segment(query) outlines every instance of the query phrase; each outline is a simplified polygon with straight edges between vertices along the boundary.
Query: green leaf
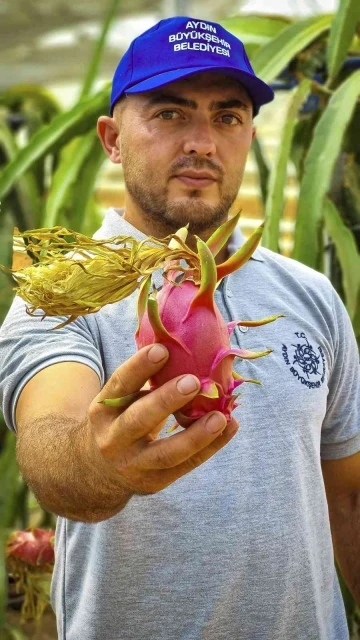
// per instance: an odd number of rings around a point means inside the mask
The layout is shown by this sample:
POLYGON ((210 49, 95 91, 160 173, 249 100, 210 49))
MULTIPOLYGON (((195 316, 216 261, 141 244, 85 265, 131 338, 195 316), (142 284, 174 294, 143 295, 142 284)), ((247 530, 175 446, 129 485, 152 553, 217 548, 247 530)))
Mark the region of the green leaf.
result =
POLYGON ((72 229, 78 230, 86 235, 92 235, 101 223, 96 214, 96 205, 94 193, 96 180, 100 169, 107 158, 100 143, 96 135, 89 151, 89 156, 80 169, 77 182, 75 184, 72 193, 67 204, 69 225, 72 229))
POLYGON ((220 24, 238 38, 246 45, 250 44, 257 44, 261 46, 265 44, 277 35, 287 27, 291 21, 287 17, 259 15, 242 15, 226 18, 220 21, 220 24))
POLYGON ((352 154, 345 154, 342 158, 343 173, 342 180, 342 192, 343 196, 342 200, 347 223, 351 227, 360 229, 360 162, 356 160, 358 155, 352 154))
MULTIPOLYGON (((14 225, 11 217, 8 213, 0 219, 0 264, 11 268, 12 260, 12 241, 14 225)), ((1 271, 0 274, 0 326, 7 313, 15 294, 13 290, 14 283, 11 276, 6 273, 1 271)), ((2 427, 1 416, 0 412, 0 427, 2 427)))
POLYGON ((50 124, 42 127, 33 137, 25 148, 21 149, 15 158, 0 174, 0 199, 6 195, 20 177, 41 157, 60 148, 75 136, 83 135, 93 128, 96 120, 101 114, 109 109, 109 86, 96 95, 79 103, 68 112, 57 115, 50 124))
POLYGON ((247 42, 246 45, 246 52, 249 59, 251 61, 256 53, 261 47, 262 45, 252 42, 247 42))
MULTIPOLYGON (((356 55, 356 56, 360 54, 360 38, 357 32, 353 37, 352 41, 349 46, 348 53, 351 55, 356 55)), ((360 623, 360 618, 359 621, 360 623)))
POLYGON ((341 0, 339 6, 338 10, 334 17, 329 36, 327 51, 327 63, 328 67, 329 83, 334 79, 341 67, 347 55, 349 47, 350 47, 360 19, 360 4, 359 0, 341 0))
POLYGON ((42 87, 35 85, 18 84, 8 88, 8 89, 0 94, 0 105, 6 106, 14 111, 24 110, 27 111, 27 107, 31 105, 31 109, 41 112, 44 120, 49 120, 54 117, 57 113, 61 112, 61 105, 51 93, 51 92, 42 87))
POLYGON ((265 225, 262 240, 262 245, 276 252, 278 251, 279 244, 280 222, 282 215, 284 204, 284 193, 287 175, 287 167, 291 150, 291 146, 295 125, 297 121, 300 108, 311 87, 311 81, 305 78, 297 88, 294 93, 287 113, 285 117, 285 124, 282 130, 281 138, 277 147, 277 152, 273 162, 268 185, 268 195, 265 208, 265 225))
POLYGON ((345 224, 336 206, 330 199, 326 198, 324 205, 324 219, 327 230, 335 246, 336 253, 342 270, 342 279, 346 300, 346 304, 351 320, 355 316, 357 301, 360 289, 360 255, 358 251, 355 238, 352 232, 345 224))
POLYGON ((14 226, 13 221, 9 213, 4 214, 0 221, 0 264, 1 264, 7 267, 11 267, 12 257, 12 239, 14 226))
POLYGON ((4 120, 0 118, 0 146, 7 159, 11 159, 15 156, 18 151, 18 147, 15 138, 10 129, 4 120))
POLYGON ((307 152, 312 140, 314 128, 321 114, 320 110, 317 111, 309 115, 301 116, 295 126, 292 141, 292 146, 290 154, 291 160, 295 166, 297 174, 298 181, 301 182, 303 174, 304 164, 307 152))
MULTIPOLYGON (((7 538, 7 532, 5 528, 0 525, 0 633, 3 633, 3 629, 5 629, 6 612, 7 608, 8 590, 8 580, 7 573, 5 565, 5 546, 7 538)), ((6 637, 4 633, 5 639, 6 637)))
POLYGON ((263 203, 265 203, 267 199, 268 181, 270 172, 263 153, 261 144, 257 136, 253 140, 251 150, 254 156, 257 166, 259 178, 261 192, 263 203))
POLYGON ((330 187, 335 163, 341 149, 342 140, 347 126, 351 118, 360 90, 360 70, 354 73, 335 91, 315 128, 313 138, 304 165, 304 172, 300 190, 295 235, 295 242, 292 257, 297 260, 311 267, 316 268, 319 247, 318 242, 318 233, 323 213, 323 205, 324 199, 330 187))
POLYGON ((259 49, 252 59, 252 65, 257 75, 266 82, 270 82, 276 78, 287 66, 291 60, 314 40, 328 30, 332 20, 332 15, 323 15, 299 20, 287 27, 283 30, 269 42, 259 49))
POLYGON ((108 33, 119 6, 121 0, 110 0, 108 11, 102 26, 102 29, 93 54, 81 91, 80 100, 89 96, 91 92, 98 73, 98 71, 103 53, 108 33))
MULTIPOLYGON (((40 208, 40 198, 37 189, 36 182, 33 175, 26 173, 20 178, 14 186, 14 190, 16 197, 16 205, 15 210, 17 226, 22 229, 31 228, 38 212, 40 208)), ((5 121, 0 119, 0 147, 3 154, 6 159, 6 165, 15 158, 19 151, 15 138, 5 121)), ((0 217, 6 209, 4 206, 0 208, 0 217)))
POLYGON ((0 476, 1 480, 0 495, 0 529, 6 528, 13 525, 12 518, 16 505, 16 498, 20 481, 20 477, 15 454, 16 440, 14 433, 8 431, 5 437, 5 443, 2 449, 0 460, 0 476))
MULTIPOLYGON (((350 154, 355 158, 359 157, 360 151, 360 138, 359 134, 360 128, 360 101, 358 101, 352 118, 348 128, 344 137, 344 152, 350 154)), ((360 163, 358 161, 357 166, 360 171, 360 163)), ((348 77, 349 73, 346 73, 346 77, 348 77)), ((337 82, 339 78, 339 73, 337 80, 337 82)), ((360 187, 360 180, 359 182, 359 189, 360 187)))
POLYGON ((72 190, 79 178, 79 174, 85 162, 87 162, 92 148, 94 144, 94 140, 98 141, 96 130, 92 130, 80 139, 74 139, 70 144, 66 150, 67 153, 62 155, 62 158, 53 176, 51 187, 46 204, 44 216, 40 227, 47 228, 60 224, 59 219, 59 215, 69 202, 71 207, 71 200, 72 190))

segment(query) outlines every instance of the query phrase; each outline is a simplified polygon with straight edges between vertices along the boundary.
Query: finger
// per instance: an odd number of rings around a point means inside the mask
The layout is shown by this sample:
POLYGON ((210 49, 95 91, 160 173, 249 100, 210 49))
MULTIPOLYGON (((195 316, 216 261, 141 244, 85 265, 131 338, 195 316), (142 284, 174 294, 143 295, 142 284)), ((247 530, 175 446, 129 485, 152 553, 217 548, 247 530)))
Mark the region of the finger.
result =
MULTIPOLYGON (((173 483, 181 477, 198 467, 212 457, 229 443, 236 434, 238 430, 239 426, 236 420, 232 419, 227 425, 222 433, 221 433, 209 444, 199 452, 192 456, 184 462, 172 468, 166 469, 149 471, 145 472, 146 482, 144 489, 141 493, 145 495, 158 492, 173 483)), ((169 440, 175 438, 175 436, 169 436, 169 440)), ((135 493, 140 493, 137 489, 135 493)))
POLYGON ((191 400, 198 392, 200 388, 199 380, 194 375, 183 375, 173 379, 138 400, 131 405, 115 419, 112 423, 108 434, 109 440, 115 454, 117 449, 122 450, 153 432, 160 423, 191 400))
POLYGON ((166 423, 166 419, 164 419, 153 429, 149 435, 149 439, 151 440, 155 440, 158 436, 161 431, 164 427, 166 423))
MULTIPOLYGON (((185 430, 170 437, 154 441, 145 449, 141 453, 139 459, 139 464, 142 468, 147 470, 156 469, 167 469, 175 467, 187 461, 205 449, 224 431, 227 426, 226 418, 221 412, 213 412, 198 420, 185 430)), ((233 423, 228 423, 228 430, 230 425, 233 423)))
MULTIPOLYGON (((192 456, 187 460, 175 467, 165 470, 162 472, 154 472, 157 473, 162 473, 162 483, 166 482, 164 488, 186 474, 200 466, 228 444, 236 434, 239 428, 238 423, 233 419, 226 427, 223 432, 219 435, 209 444, 203 449, 192 456)), ((172 436, 171 439, 176 436, 172 436)))
MULTIPOLYGON (((121 397, 137 392, 142 388, 150 377, 160 370, 167 360, 169 355, 167 349, 162 344, 155 344, 142 348, 116 369, 94 400, 95 404, 105 399, 121 397)), ((99 406, 104 407, 104 405, 99 406)))

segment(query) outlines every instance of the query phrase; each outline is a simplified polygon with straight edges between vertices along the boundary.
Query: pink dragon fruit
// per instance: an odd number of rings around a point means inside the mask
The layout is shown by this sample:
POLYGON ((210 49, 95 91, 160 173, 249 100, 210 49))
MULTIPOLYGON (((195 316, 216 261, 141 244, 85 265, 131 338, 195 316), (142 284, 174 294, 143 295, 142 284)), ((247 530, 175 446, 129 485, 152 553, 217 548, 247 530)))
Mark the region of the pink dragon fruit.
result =
POLYGON ((13 585, 15 593, 23 595, 23 600, 21 608, 21 623, 31 620, 40 621, 45 610, 50 604, 49 592, 52 573, 55 559, 54 550, 55 531, 31 527, 25 530, 12 532, 8 538, 5 551, 6 565, 9 578, 9 585, 13 585))
MULTIPOLYGON (((236 356, 245 359, 254 359, 271 353, 272 349, 256 352, 231 347, 230 336, 236 326, 255 327, 274 321, 281 314, 256 321, 233 321, 226 324, 214 300, 214 291, 224 277, 242 266, 251 256, 261 238, 262 227, 258 228, 241 248, 225 262, 217 266, 214 257, 226 243, 238 220, 239 214, 224 224, 205 242, 197 237, 197 247, 200 260, 200 283, 194 269, 185 269, 179 264, 170 264, 164 273, 164 283, 162 289, 149 295, 150 279, 145 280, 139 292, 138 311, 139 322, 135 337, 138 349, 156 342, 164 344, 169 352, 169 359, 163 368, 150 379, 150 391, 181 374, 192 373, 201 381, 200 392, 176 414, 177 426, 187 427, 194 421, 213 410, 221 411, 230 422, 232 411, 237 405, 233 391, 244 382, 262 383, 241 376, 233 370, 233 361, 236 356)), ((180 238, 182 230, 178 231, 180 238)))
POLYGON ((55 532, 52 530, 46 530, 38 528, 28 528, 27 530, 15 531, 10 534, 7 544, 6 553, 7 557, 11 557, 16 558, 28 565, 41 566, 49 565, 54 563, 54 546, 55 532))

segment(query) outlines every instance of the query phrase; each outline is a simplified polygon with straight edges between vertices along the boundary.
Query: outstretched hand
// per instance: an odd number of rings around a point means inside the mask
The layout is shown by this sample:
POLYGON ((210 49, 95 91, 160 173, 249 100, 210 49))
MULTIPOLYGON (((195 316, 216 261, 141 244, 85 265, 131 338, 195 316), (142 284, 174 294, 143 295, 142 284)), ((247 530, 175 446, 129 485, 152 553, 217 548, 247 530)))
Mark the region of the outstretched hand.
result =
POLYGON ((157 344, 143 348, 122 364, 112 375, 99 393, 91 403, 88 414, 89 426, 92 437, 103 459, 110 468, 111 474, 117 476, 119 483, 131 493, 140 494, 153 494, 163 489, 210 458, 227 444, 238 430, 238 422, 233 419, 227 423, 224 415, 218 411, 212 412, 195 421, 190 427, 169 437, 156 439, 169 416, 178 410, 196 396, 200 388, 199 380, 194 375, 184 375, 174 378, 148 394, 141 397, 126 408, 111 407, 100 403, 106 398, 117 398, 138 392, 153 375, 163 367, 168 358, 168 351, 163 345, 157 344))

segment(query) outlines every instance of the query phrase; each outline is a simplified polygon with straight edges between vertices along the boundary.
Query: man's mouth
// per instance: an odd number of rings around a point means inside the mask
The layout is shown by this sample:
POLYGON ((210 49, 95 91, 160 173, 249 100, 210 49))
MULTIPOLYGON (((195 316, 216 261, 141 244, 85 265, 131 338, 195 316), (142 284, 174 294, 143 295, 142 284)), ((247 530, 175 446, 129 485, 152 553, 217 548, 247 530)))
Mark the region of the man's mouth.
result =
POLYGON ((215 176, 209 172, 201 171, 203 172, 199 172, 188 170, 174 176, 174 177, 186 185, 193 188, 205 188, 210 186, 214 184, 217 180, 216 176, 215 176))

